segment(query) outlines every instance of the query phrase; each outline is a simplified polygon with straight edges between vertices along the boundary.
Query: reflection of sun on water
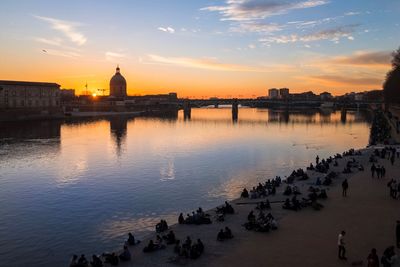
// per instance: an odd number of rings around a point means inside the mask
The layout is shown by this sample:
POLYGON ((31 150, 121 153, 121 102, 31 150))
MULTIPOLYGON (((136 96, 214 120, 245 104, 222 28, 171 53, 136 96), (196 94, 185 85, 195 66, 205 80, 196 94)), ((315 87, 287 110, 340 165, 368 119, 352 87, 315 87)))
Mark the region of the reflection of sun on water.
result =
POLYGON ((161 181, 170 180, 174 180, 175 178, 175 170, 174 159, 169 159, 166 165, 167 166, 161 166, 160 169, 160 179, 161 181))
POLYGON ((65 167, 60 169, 59 171, 59 175, 56 179, 56 182, 60 187, 69 185, 77 183, 85 172, 88 170, 88 165, 86 160, 79 158, 75 158, 75 162, 71 162, 65 167))

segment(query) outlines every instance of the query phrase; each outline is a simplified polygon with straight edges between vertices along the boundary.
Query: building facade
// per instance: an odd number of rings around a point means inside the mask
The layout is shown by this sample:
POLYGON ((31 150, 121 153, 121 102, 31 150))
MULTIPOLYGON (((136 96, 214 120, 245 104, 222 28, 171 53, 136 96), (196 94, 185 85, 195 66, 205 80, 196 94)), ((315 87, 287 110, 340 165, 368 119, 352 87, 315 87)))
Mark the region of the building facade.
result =
POLYGON ((289 90, 288 88, 280 88, 279 91, 279 98, 282 99, 288 99, 290 95, 289 90))
POLYGON ((268 91, 268 95, 269 99, 277 99, 279 96, 279 90, 275 88, 270 89, 268 91))
POLYGON ((0 80, 0 109, 27 109, 42 108, 60 107, 60 85, 55 83, 37 82, 9 81, 4 80, 0 80))
POLYGON ((320 94, 320 99, 324 101, 332 100, 333 98, 332 94, 328 92, 324 92, 320 94))

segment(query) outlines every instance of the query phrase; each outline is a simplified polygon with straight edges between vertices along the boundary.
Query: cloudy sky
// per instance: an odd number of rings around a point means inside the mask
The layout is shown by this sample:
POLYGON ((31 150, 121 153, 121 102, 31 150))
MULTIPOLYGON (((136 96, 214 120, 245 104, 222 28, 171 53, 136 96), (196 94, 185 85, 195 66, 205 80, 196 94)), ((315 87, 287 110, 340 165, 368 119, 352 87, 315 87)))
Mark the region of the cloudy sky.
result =
POLYGON ((117 0, 58 0, 2 0, 0 6, 0 79, 58 82, 64 88, 73 88, 82 93, 87 81, 89 90, 108 89, 108 83, 118 63, 128 83, 129 95, 175 92, 184 97, 248 97, 265 95, 268 88, 277 87, 288 87, 293 91, 312 90, 317 93, 328 90, 335 94, 379 88, 390 66, 390 52, 400 47, 400 0, 213 0, 135 0, 131 1, 117 0))

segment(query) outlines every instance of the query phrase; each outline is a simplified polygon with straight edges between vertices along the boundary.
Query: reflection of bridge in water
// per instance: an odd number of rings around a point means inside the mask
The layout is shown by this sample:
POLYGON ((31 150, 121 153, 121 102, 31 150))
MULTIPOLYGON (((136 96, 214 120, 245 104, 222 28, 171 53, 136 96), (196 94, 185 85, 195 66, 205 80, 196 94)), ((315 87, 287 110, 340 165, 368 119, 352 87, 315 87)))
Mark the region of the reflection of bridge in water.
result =
MULTIPOLYGON (((326 101, 318 100, 298 100, 270 99, 180 99, 178 104, 182 107, 188 105, 191 107, 198 107, 211 106, 218 107, 221 105, 230 105, 237 104, 242 106, 255 107, 274 108, 279 107, 283 108, 302 107, 321 107, 321 104, 326 103, 326 101)), ((331 101, 336 107, 355 108, 368 108, 372 105, 381 104, 381 102, 371 101, 331 101)))
MULTIPOLYGON (((287 100, 265 99, 189 99, 183 99, 179 101, 179 106, 183 109, 185 120, 191 119, 191 109, 194 107, 198 107, 213 106, 217 108, 221 105, 232 105, 232 121, 237 123, 239 116, 239 105, 244 106, 262 108, 268 108, 271 110, 283 110, 283 113, 277 121, 289 123, 289 112, 296 110, 312 109, 319 110, 324 121, 329 122, 331 119, 327 113, 333 110, 333 108, 341 110, 341 122, 346 124, 347 118, 347 110, 364 110, 373 108, 382 103, 378 103, 366 101, 355 101, 351 102, 345 101, 332 103, 332 108, 328 109, 323 108, 324 101, 318 100, 287 100)), ((270 123, 274 119, 268 119, 270 123)), ((245 121, 241 120, 241 124, 245 121)))
POLYGON ((282 116, 270 118, 256 120, 246 119, 244 118, 236 120, 225 118, 217 118, 213 119, 203 118, 191 118, 190 121, 191 123, 214 124, 224 123, 228 125, 228 124, 237 123, 243 125, 257 125, 280 124, 293 124, 291 125, 297 124, 301 125, 316 124, 322 125, 327 124, 342 124, 344 123, 349 124, 365 124, 365 119, 357 118, 359 119, 348 119, 344 121, 340 119, 324 118, 320 117, 319 119, 315 118, 302 119, 298 118, 290 118, 290 116, 282 115, 282 116))

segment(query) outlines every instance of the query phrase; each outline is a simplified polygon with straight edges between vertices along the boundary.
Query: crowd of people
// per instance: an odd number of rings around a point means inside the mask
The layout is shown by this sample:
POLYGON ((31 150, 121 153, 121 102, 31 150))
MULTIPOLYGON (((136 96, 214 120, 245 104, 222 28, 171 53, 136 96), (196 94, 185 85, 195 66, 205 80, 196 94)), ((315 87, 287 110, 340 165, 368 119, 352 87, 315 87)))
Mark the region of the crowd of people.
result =
POLYGON ((293 170, 293 171, 286 179, 286 183, 290 184, 294 182, 296 179, 299 180, 308 180, 309 178, 308 174, 302 169, 301 168, 297 170, 293 170))
POLYGON ((217 239, 218 241, 222 241, 230 239, 234 238, 233 237, 233 235, 231 229, 229 227, 225 227, 225 229, 221 229, 218 233, 217 235, 217 239))
POLYGON ((243 225, 247 230, 251 230, 259 232, 268 232, 272 230, 277 230, 278 228, 278 224, 276 220, 270 212, 266 216, 265 214, 261 209, 256 217, 253 210, 251 210, 248 215, 247 218, 247 222, 243 225))
MULTIPOLYGON (((317 177, 315 184, 309 187, 307 196, 298 201, 299 195, 303 195, 298 186, 292 184, 296 180, 309 180, 309 175, 302 169, 295 170, 285 181, 287 185, 283 191, 283 195, 292 197, 284 201, 282 208, 297 211, 309 206, 319 211, 324 206, 317 201, 328 198, 327 191, 321 185, 328 186, 332 184, 333 179, 339 174, 330 170, 330 165, 338 166, 338 158, 360 155, 361 152, 352 149, 343 153, 321 160, 317 155, 315 165, 311 164, 307 170, 326 174, 324 178, 317 177)), ((189 235, 183 243, 177 238, 165 220, 161 220, 156 226, 156 236, 155 241, 149 240, 148 244, 143 248, 143 252, 149 253, 164 249, 169 245, 174 245, 174 256, 170 260, 175 261, 181 259, 197 259, 204 253, 204 243, 199 239, 193 243, 189 235), (166 235, 160 234, 170 230, 166 235)), ((89 262, 83 254, 79 257, 74 254, 69 267, 102 267, 106 263, 116 266, 121 262, 130 261, 132 257, 129 247, 140 243, 130 232, 122 250, 118 253, 104 253, 100 256, 93 255, 89 262)), ((278 222, 270 212, 264 212, 271 209, 270 200, 266 199, 255 203, 255 210, 251 210, 247 216, 247 220, 243 226, 248 230, 260 232, 267 232, 278 229, 278 222)), ((265 183, 260 183, 249 191, 245 187, 241 194, 241 198, 255 199, 268 197, 276 194, 277 187, 281 186, 282 180, 278 175, 275 179, 268 179, 265 183)), ((384 178, 386 170, 383 165, 377 165, 377 158, 389 159, 393 165, 397 156, 398 159, 400 152, 391 146, 380 150, 376 149, 370 159, 372 163, 371 170, 371 177, 384 178)), ((369 267, 378 266, 380 262, 384 267, 389 266, 395 261, 396 257, 393 245, 385 250, 380 258, 376 249, 372 249, 367 259, 369 267)), ((182 212, 177 219, 179 224, 207 224, 211 223, 210 215, 205 213, 201 207, 184 217, 182 212)), ((217 218, 223 217, 227 214, 235 214, 234 208, 226 200, 224 205, 216 208, 217 218)), ((395 179, 391 179, 388 184, 390 191, 390 196, 395 199, 400 198, 400 184, 395 179)), ((346 261, 346 252, 344 238, 346 233, 342 231, 338 236, 339 258, 346 261)), ((217 233, 217 241, 225 241, 233 238, 232 230, 227 226, 217 233)), ((344 173, 349 173, 355 168, 360 171, 365 168, 353 158, 346 162, 344 173)), ((346 178, 342 183, 342 194, 346 197, 349 185, 346 178)), ((400 249, 400 222, 398 222, 397 245, 400 249)))
POLYGON ((130 261, 132 257, 128 246, 134 246, 140 243, 140 240, 136 240, 132 233, 128 233, 128 238, 124 243, 122 251, 118 253, 114 252, 110 253, 104 253, 100 256, 92 255, 92 260, 89 262, 83 253, 78 259, 78 255, 73 255, 70 263, 68 267, 103 267, 105 263, 113 266, 117 266, 121 262, 130 261))
POLYGON ((180 240, 177 240, 174 247, 174 252, 176 255, 176 257, 174 257, 169 261, 176 261, 180 258, 184 258, 188 259, 188 258, 192 259, 196 259, 200 257, 203 253, 205 248, 203 242, 199 239, 197 239, 197 242, 192 242, 191 238, 188 236, 183 244, 181 244, 180 240))
POLYGON ((201 207, 199 207, 196 211, 192 211, 192 215, 188 214, 187 213, 186 218, 184 218, 183 213, 180 213, 179 217, 178 218, 178 223, 181 224, 194 224, 199 225, 204 224, 208 224, 212 223, 211 218, 210 220, 210 215, 205 213, 201 207))
POLYGON ((168 230, 168 225, 166 221, 161 219, 159 223, 157 223, 155 229, 156 227, 156 232, 159 233, 163 232, 167 230, 168 230))
POLYGON ((255 199, 269 196, 270 195, 275 195, 276 193, 276 189, 281 185, 282 181, 280 176, 277 176, 273 179, 268 179, 264 184, 260 183, 255 187, 253 187, 250 191, 250 193, 245 187, 243 190, 241 194, 241 198, 246 198, 255 199))
POLYGON ((386 174, 386 170, 385 167, 378 164, 379 165, 376 165, 373 163, 370 170, 371 170, 371 174, 372 178, 374 178, 376 173, 376 176, 378 179, 383 178, 385 178, 386 174))

